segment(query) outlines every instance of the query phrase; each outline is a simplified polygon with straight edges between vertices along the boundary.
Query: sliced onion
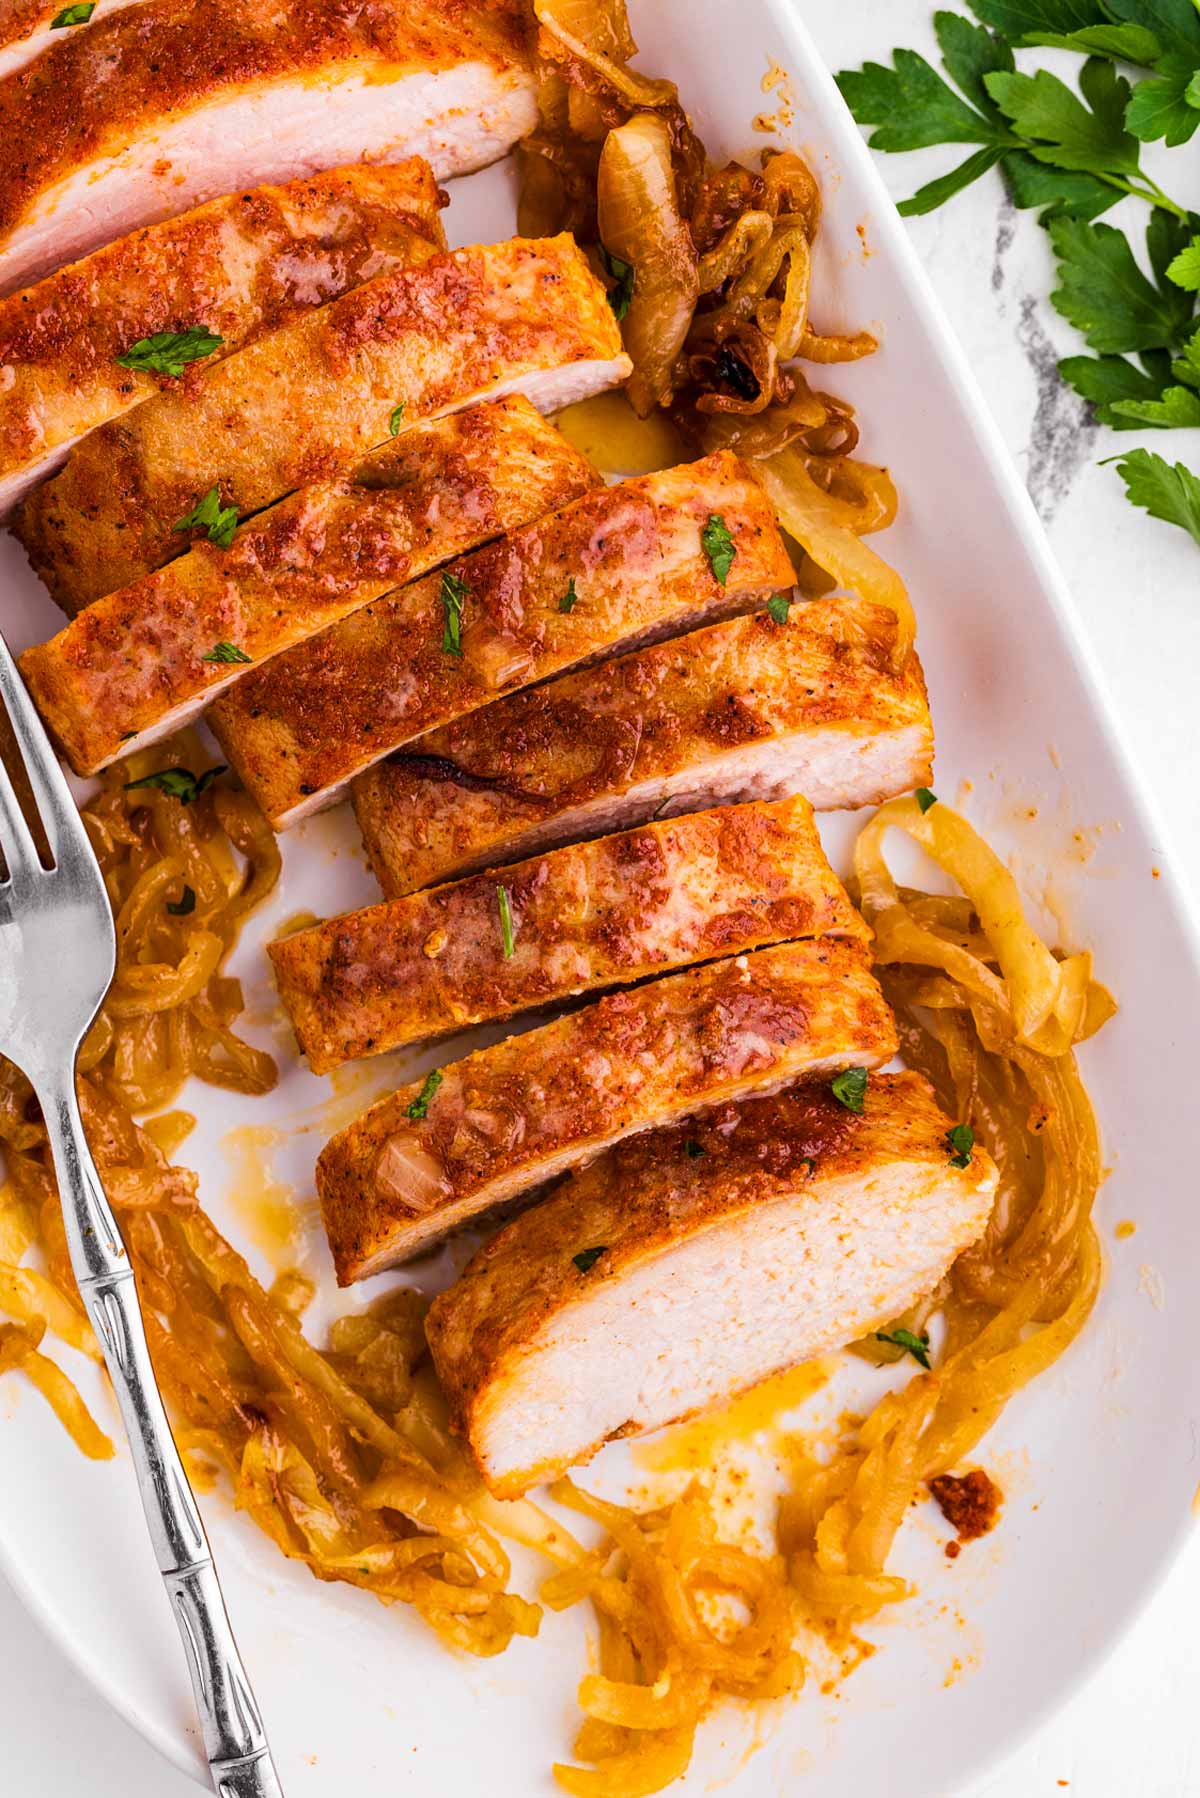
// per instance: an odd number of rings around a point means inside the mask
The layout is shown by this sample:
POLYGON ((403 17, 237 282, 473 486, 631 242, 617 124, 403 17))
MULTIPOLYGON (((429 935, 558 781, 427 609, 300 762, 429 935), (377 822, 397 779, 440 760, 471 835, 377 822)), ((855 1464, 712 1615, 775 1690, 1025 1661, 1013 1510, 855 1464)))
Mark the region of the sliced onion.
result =
POLYGON ((635 366, 626 391, 635 410, 642 417, 670 398, 675 365, 691 322, 699 290, 698 263, 693 243, 679 210, 668 126, 653 114, 641 113, 608 135, 600 160, 597 191, 600 237, 610 257, 620 258, 634 269, 634 287, 624 325, 624 341, 635 366))
POLYGON ((622 0, 534 0, 534 12, 543 31, 571 56, 588 65, 599 78, 633 108, 654 108, 672 103, 676 97, 676 86, 668 81, 647 79, 622 66, 636 50, 622 0))
POLYGON ((898 574, 845 524, 845 505, 822 490, 810 476, 802 456, 794 450, 787 450, 754 464, 756 474, 774 504, 782 526, 816 562, 846 588, 892 611, 898 623, 892 665, 899 671, 907 662, 915 636, 916 621, 907 591, 898 574))

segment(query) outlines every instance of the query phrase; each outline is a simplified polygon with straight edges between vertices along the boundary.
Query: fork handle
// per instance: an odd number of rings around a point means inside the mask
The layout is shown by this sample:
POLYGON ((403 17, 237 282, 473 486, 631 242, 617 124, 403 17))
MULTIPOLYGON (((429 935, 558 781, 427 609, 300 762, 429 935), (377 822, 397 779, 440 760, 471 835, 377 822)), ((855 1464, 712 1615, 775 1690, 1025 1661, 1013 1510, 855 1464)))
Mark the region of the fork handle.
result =
POLYGON ((72 1267, 85 1307, 102 1349, 126 1430, 150 1536, 184 1646, 214 1789, 221 1798, 283 1798, 262 1721, 228 1618, 203 1525, 165 1413, 149 1354, 132 1266, 87 1144, 72 1077, 61 1083, 44 1082, 38 1091, 57 1177, 72 1267))

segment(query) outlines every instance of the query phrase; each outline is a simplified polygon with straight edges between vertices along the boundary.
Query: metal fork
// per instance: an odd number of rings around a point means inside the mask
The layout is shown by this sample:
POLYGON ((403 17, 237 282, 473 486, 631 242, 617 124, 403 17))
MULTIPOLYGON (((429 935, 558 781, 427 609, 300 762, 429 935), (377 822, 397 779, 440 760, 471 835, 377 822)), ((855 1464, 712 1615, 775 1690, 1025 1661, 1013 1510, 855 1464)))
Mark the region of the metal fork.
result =
POLYGON ((0 853, 8 872, 0 881, 0 1051, 18 1065, 34 1087, 48 1131, 74 1276, 108 1367, 126 1430, 150 1535, 185 1650, 214 1788, 221 1798, 283 1798, 261 1717, 236 1645, 200 1516, 169 1427, 149 1357, 132 1267, 87 1145, 75 1090, 77 1051, 111 984, 116 964, 116 932, 103 878, 70 793, 4 641, 0 635, 0 702, 8 714, 55 866, 44 869, 2 758, 0 762, 0 853))

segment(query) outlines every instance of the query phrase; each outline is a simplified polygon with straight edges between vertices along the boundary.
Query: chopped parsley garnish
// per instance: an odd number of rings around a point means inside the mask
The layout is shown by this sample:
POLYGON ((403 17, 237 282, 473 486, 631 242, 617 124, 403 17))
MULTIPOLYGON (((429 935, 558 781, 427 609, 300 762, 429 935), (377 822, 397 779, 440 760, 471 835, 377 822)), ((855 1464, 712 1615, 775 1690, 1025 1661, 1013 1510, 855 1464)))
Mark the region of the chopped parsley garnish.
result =
POLYGON ((185 767, 175 766, 154 772, 124 784, 127 791, 142 788, 155 788, 176 799, 185 807, 197 800, 219 775, 225 772, 227 765, 214 765, 197 776, 185 767))
POLYGON ((617 321, 622 321, 627 315, 635 288, 636 274, 632 264, 612 254, 601 243, 598 247, 598 255, 605 273, 614 284, 607 294, 609 304, 617 321))
POLYGON ((581 1273, 587 1273, 594 1265, 601 1255, 605 1253, 608 1245, 598 1245, 584 1250, 572 1257, 574 1264, 581 1273))
POLYGON ((223 344, 225 338, 211 332, 206 325, 190 326, 182 332, 161 332, 139 340, 115 358, 118 364, 140 372, 153 372, 178 380, 187 364, 208 356, 223 344))
POLYGON ((973 1129, 967 1124, 956 1124, 946 1132, 946 1144, 951 1151, 950 1158, 950 1165, 964 1170, 970 1165, 975 1139, 973 1129))
POLYGON ((562 613, 569 613, 573 610, 578 598, 574 577, 570 577, 566 591, 558 602, 558 610, 562 613))
POLYGON ((693 1139, 688 1139, 685 1144, 685 1149, 687 1156, 691 1159, 696 1159, 704 1156, 706 1152, 703 1146, 697 1141, 693 1139))
POLYGON ((433 1070, 427 1075, 417 1096, 407 1108, 407 1117, 416 1120, 425 1119, 430 1104, 443 1081, 443 1074, 438 1070, 433 1070))
POLYGON ((462 657, 462 618, 464 603, 469 591, 467 584, 460 577, 447 572, 442 575, 440 597, 444 615, 443 652, 462 657))
POLYGON ((390 413, 388 422, 389 434, 394 438, 399 434, 406 407, 406 402, 402 400, 390 413))
POLYGON ((168 901, 165 908, 171 915, 182 916, 190 915, 194 911, 196 903, 196 895, 194 889, 189 885, 184 884, 180 899, 176 901, 168 901))
POLYGON ((768 603, 766 609, 773 622, 780 626, 787 623, 790 611, 791 599, 785 595, 779 594, 772 597, 768 603))
POLYGON ((215 644, 211 650, 200 658, 204 662, 230 664, 249 664, 253 659, 238 647, 225 641, 221 641, 215 644))
POLYGON ((930 789, 922 788, 915 791, 915 798, 922 815, 926 814, 938 801, 936 796, 930 789))
POLYGON ((733 539, 721 515, 711 514, 701 534, 701 541, 715 579, 722 585, 726 584, 729 572, 737 552, 733 539))
POLYGON ((515 938, 510 896, 507 888, 502 884, 497 887, 498 905, 501 929, 503 958, 508 959, 514 954, 515 938))
POLYGON ((868 1071, 861 1067, 851 1067, 838 1074, 831 1082, 831 1090, 835 1098, 848 1110, 855 1114, 862 1114, 868 1082, 868 1071))
POLYGON ((237 507, 222 507, 219 486, 215 485, 198 499, 192 511, 174 524, 173 531, 203 529, 211 542, 224 549, 230 548, 239 519, 237 507))
POLYGON ((875 1339, 904 1351, 913 1356, 924 1369, 930 1369, 929 1346, 929 1334, 923 1333, 919 1336, 906 1329, 901 1328, 891 1332, 875 1332, 875 1339))
POLYGON ((84 3, 70 5, 58 13, 50 23, 50 29, 59 29, 75 26, 88 22, 95 10, 96 0, 84 0, 84 3))

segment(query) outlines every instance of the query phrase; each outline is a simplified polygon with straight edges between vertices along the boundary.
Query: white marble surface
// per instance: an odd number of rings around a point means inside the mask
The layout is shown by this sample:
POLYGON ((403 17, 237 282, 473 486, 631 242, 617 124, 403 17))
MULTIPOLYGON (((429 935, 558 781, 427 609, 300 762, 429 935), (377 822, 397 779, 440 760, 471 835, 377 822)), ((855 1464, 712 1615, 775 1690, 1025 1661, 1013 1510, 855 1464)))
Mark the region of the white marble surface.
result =
MULTIPOLYGON (((1200 432, 1114 437, 1087 424, 1080 405, 1052 379, 1053 357, 1079 347, 1072 333, 1047 304, 1052 272, 1046 239, 1030 216, 1012 214, 993 175, 938 215, 911 222, 912 235, 1045 521, 1053 546, 1088 625, 1128 741, 1186 880, 1200 889, 1200 719, 1195 696, 1200 657, 1200 552, 1185 535, 1128 508, 1114 470, 1097 466, 1102 457, 1141 441, 1200 470, 1200 432)), ((1180 1798, 1200 1791, 1200 1635, 1193 1622, 1200 1583, 1200 1542, 1183 1559, 1111 1661, 1052 1723, 977 1786, 971 1798, 1052 1798, 1063 1790, 1084 1798, 1180 1798)), ((96 1699, 0 1582, 0 1791, 52 1798, 182 1798, 198 1789, 166 1766, 96 1699)), ((931 49, 931 0, 808 0, 805 16, 833 67, 883 55, 896 42, 931 49)), ((886 177, 897 198, 946 165, 946 152, 882 159, 886 177)), ((1194 153, 1175 151, 1165 165, 1164 185, 1200 206, 1200 173, 1194 153)), ((913 1794, 911 1798, 967 1798, 967 1794, 913 1794)))

